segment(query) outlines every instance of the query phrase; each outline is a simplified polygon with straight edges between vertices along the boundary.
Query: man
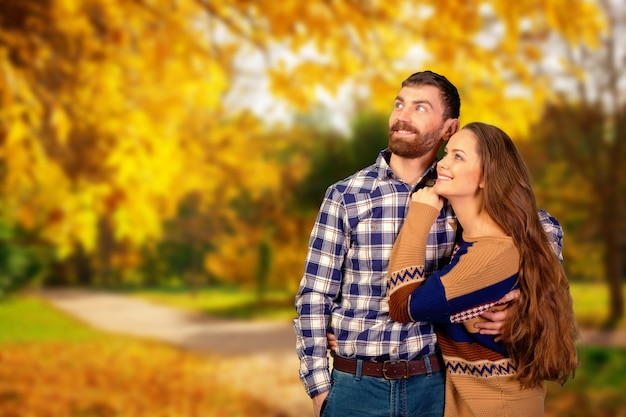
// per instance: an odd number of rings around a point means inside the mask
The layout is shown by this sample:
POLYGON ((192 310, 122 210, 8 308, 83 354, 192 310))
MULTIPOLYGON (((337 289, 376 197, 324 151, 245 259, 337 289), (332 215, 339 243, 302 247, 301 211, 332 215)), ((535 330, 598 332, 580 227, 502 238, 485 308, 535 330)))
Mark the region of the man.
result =
MULTIPOLYGON (((391 250, 404 220, 413 191, 432 184, 436 176, 436 157, 439 147, 459 129, 460 99, 457 89, 444 77, 430 71, 414 73, 403 82, 389 119, 389 145, 378 157, 375 164, 328 188, 311 235, 304 273, 295 301, 298 316, 294 321, 300 367, 300 377, 313 404, 316 417, 323 411, 325 416, 442 416, 444 401, 444 376, 432 324, 423 322, 401 324, 390 320, 386 298, 386 273, 391 250), (329 370, 327 330, 335 335, 337 347, 333 353, 332 384, 329 370)), ((427 275, 449 263, 457 234, 456 217, 447 203, 430 230, 425 268, 427 275)), ((560 245, 561 231, 554 219, 543 216, 547 231, 560 245)), ((503 322, 503 313, 496 313, 486 318, 499 320, 495 323, 482 325, 488 334, 497 334, 503 322)))

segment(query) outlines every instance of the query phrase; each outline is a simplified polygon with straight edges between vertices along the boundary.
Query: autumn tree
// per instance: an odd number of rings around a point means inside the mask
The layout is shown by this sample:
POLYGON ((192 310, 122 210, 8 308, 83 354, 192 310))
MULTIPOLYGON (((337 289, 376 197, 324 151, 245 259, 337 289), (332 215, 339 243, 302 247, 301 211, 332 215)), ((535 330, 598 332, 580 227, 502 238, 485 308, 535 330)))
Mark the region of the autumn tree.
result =
POLYGON ((546 191, 561 200, 559 217, 570 224, 566 226, 573 232, 567 244, 578 250, 574 255, 580 275, 607 280, 610 295, 609 324, 617 322, 624 315, 623 285, 626 268, 626 176, 622 168, 626 155, 626 76, 623 69, 626 64, 624 36, 626 32, 626 8, 622 2, 603 0, 599 2, 609 20, 606 30, 599 38, 599 47, 591 49, 582 45, 577 47, 552 40, 550 49, 562 51, 560 65, 542 68, 543 74, 550 77, 562 87, 553 89, 557 96, 545 113, 543 121, 536 128, 537 139, 544 143, 542 148, 548 150, 544 180, 549 187, 546 191), (602 266, 598 271, 593 265, 602 266))
MULTIPOLYGON (((280 151, 281 144, 261 140, 262 125, 257 118, 225 112, 222 98, 229 84, 228 59, 224 50, 212 53, 206 27, 197 24, 201 11, 194 2, 164 3, 113 1, 38 1, 0 2, 0 79, 2 95, 0 131, 2 154, 2 214, 7 222, 35 232, 40 240, 55 246, 58 259, 77 259, 82 280, 89 271, 85 263, 109 270, 138 266, 137 249, 161 240, 163 220, 175 216, 179 203, 193 193, 203 196, 199 205, 220 227, 232 216, 230 200, 247 191, 256 199, 267 190, 279 188, 281 169, 273 169, 278 162, 266 156, 280 151)), ((223 227, 205 231, 212 239, 219 240, 223 227)), ((279 163, 288 166, 288 159, 279 163)))
POLYGON ((541 106, 549 96, 549 80, 532 69, 545 56, 540 43, 552 35, 575 47, 594 46, 604 21, 594 2, 561 0, 475 0, 459 2, 426 1, 290 1, 272 2, 184 0, 180 1, 124 0, 22 0, 0 2, 0 131, 2 216, 7 223, 18 225, 56 248, 56 256, 63 259, 79 255, 118 268, 135 266, 141 259, 132 254, 163 239, 163 222, 176 216, 181 202, 198 195, 198 209, 210 217, 211 226, 205 233, 214 244, 204 260, 209 272, 230 279, 265 275, 277 280, 297 279, 304 254, 293 242, 305 219, 294 219, 281 199, 304 176, 307 164, 299 152, 285 152, 312 138, 296 126, 277 135, 266 127, 267 113, 250 113, 256 99, 250 89, 266 87, 273 100, 271 107, 306 115, 323 94, 336 94, 346 88, 375 111, 387 112, 401 80, 414 71, 429 68, 446 75, 459 87, 463 100, 463 120, 481 120, 497 124, 515 136, 525 136, 531 123, 539 119, 541 106), (106 241, 124 251, 96 256, 106 241))
POLYGON ((20 1, 0 3, 0 80, 2 94, 0 132, 3 159, 2 196, 4 217, 38 233, 39 238, 55 246, 60 259, 81 251, 89 253, 96 249, 101 219, 117 241, 137 246, 159 236, 162 218, 172 214, 179 199, 191 190, 196 189, 201 177, 210 174, 201 147, 204 138, 191 138, 185 134, 186 125, 194 114, 215 112, 225 84, 213 70, 204 50, 191 38, 195 33, 189 22, 189 9, 169 14, 163 8, 159 17, 149 5, 135 2, 20 1))
MULTIPOLYGON (((528 126, 541 116, 541 107, 550 95, 550 79, 535 72, 532 64, 543 61, 545 51, 540 47, 548 36, 554 36, 568 43, 592 47, 597 44, 596 35, 604 22, 592 2, 536 1, 525 2, 479 1, 464 2, 451 6, 450 2, 424 1, 417 5, 412 2, 294 2, 289 1, 274 4, 231 1, 217 4, 201 3, 206 11, 207 24, 215 35, 214 51, 237 49, 239 60, 234 61, 233 71, 240 80, 253 80, 265 71, 275 103, 285 103, 297 112, 308 112, 322 91, 332 95, 347 85, 354 93, 359 104, 368 103, 364 109, 387 113, 400 81, 416 69, 431 68, 445 74, 460 87, 463 100, 463 119, 488 121, 501 126, 518 138, 528 136, 528 126), (217 38, 225 33, 231 34, 227 42, 221 43, 217 38), (250 65, 258 66, 258 71, 250 71, 250 65)), ((237 259, 232 254, 214 253, 215 259, 237 259)), ((224 253, 234 246, 224 245, 224 253)))

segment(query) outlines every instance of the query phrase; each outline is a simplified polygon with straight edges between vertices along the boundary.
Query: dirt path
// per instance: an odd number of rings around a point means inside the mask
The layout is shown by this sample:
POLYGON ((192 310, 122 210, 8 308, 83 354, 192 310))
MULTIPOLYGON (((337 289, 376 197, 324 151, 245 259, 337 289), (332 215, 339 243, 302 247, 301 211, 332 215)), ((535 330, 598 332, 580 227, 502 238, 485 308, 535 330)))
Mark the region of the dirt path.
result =
MULTIPOLYGON (((41 297, 57 308, 96 328, 113 332, 160 340, 196 353, 216 353, 224 356, 224 367, 238 367, 241 372, 225 372, 224 383, 234 384, 251 395, 269 403, 277 410, 276 417, 299 417, 312 415, 311 403, 297 376, 298 361, 295 352, 295 338, 290 321, 237 321, 216 319, 163 306, 126 296, 78 290, 48 290, 39 292, 41 297)), ((582 345, 601 345, 626 346, 626 331, 608 332, 597 330, 584 330, 582 336, 582 345)))

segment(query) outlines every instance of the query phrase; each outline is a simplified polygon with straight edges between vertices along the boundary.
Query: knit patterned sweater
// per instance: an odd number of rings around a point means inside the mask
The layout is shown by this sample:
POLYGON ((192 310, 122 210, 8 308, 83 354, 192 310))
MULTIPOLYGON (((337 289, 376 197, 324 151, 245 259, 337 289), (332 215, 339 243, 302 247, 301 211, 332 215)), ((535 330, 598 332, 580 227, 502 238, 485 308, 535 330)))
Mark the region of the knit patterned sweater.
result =
POLYGON ((480 335, 473 325, 482 318, 478 316, 486 311, 498 308, 497 301, 516 286, 520 260, 518 251, 511 237, 469 237, 464 234, 449 265, 426 278, 423 269, 429 228, 439 213, 434 207, 412 201, 407 218, 395 243, 390 260, 388 278, 388 298, 391 317, 398 322, 425 321, 434 323, 439 344, 446 367, 446 383, 445 416, 542 416, 545 389, 543 385, 533 389, 523 389, 514 377, 516 370, 502 343, 494 342, 494 336, 480 335))

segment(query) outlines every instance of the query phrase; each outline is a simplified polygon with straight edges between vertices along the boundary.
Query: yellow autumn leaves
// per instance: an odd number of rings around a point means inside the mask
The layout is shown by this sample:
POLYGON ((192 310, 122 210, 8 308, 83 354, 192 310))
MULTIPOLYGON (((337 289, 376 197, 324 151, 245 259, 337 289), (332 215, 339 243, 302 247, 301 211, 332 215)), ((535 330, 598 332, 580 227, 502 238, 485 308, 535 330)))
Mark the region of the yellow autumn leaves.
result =
POLYGON ((102 227, 109 229, 118 245, 135 252, 162 239, 164 221, 175 216, 182 200, 199 195, 199 208, 216 225, 206 234, 214 249, 204 259, 207 271, 217 276, 249 277, 251 265, 259 264, 259 245, 268 245, 281 255, 272 257, 272 275, 298 275, 310 219, 297 218, 285 205, 288 195, 309 168, 303 152, 313 135, 296 126, 285 126, 281 133, 268 128, 263 117, 246 111, 250 97, 233 88, 242 77, 267 87, 274 98, 289 103, 288 109, 305 114, 317 105, 320 88, 333 95, 349 82, 372 109, 386 112, 401 80, 414 71, 430 68, 448 76, 460 88, 463 101, 463 120, 482 120, 504 126, 515 136, 525 135, 547 96, 545 80, 532 73, 533 64, 544 56, 538 41, 552 33, 573 43, 593 45, 603 24, 593 2, 554 0, 440 2, 436 1, 309 1, 253 2, 238 0, 201 2, 187 1, 66 0, 44 3, 34 0, 4 3, 0 31, 0 154, 2 161, 1 193, 3 222, 19 225, 56 248, 60 259, 82 247, 89 253, 98 251, 102 227), (480 41, 480 31, 497 29, 488 45, 480 41), (247 204, 258 219, 246 219, 239 204, 247 204), (264 67, 255 68, 251 55, 260 54, 264 67), (525 92, 517 97, 509 95, 513 83, 525 92))

